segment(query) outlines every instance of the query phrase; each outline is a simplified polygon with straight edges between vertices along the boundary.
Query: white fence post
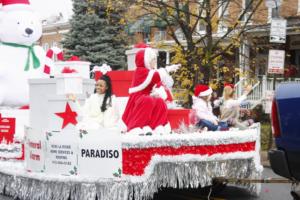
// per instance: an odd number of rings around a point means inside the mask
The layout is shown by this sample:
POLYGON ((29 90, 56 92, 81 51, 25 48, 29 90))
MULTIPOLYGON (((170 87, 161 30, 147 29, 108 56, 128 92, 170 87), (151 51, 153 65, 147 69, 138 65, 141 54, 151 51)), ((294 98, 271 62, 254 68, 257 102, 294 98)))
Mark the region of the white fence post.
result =
POLYGON ((267 84, 267 79, 266 75, 263 75, 262 80, 262 97, 265 98, 265 94, 267 90, 267 86, 268 82, 267 84))

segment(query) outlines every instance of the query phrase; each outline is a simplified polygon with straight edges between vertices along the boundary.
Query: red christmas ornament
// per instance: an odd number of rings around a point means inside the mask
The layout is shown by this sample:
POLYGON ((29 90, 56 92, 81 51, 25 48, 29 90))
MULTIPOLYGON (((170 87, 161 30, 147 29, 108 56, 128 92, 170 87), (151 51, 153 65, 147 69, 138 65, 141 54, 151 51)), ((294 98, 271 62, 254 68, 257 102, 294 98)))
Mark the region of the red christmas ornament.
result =
POLYGON ((62 128, 63 129, 70 123, 74 125, 78 124, 77 123, 76 116, 77 118, 77 113, 71 110, 71 108, 69 104, 67 103, 66 105, 65 112, 57 113, 54 114, 62 118, 63 119, 63 123, 62 128))

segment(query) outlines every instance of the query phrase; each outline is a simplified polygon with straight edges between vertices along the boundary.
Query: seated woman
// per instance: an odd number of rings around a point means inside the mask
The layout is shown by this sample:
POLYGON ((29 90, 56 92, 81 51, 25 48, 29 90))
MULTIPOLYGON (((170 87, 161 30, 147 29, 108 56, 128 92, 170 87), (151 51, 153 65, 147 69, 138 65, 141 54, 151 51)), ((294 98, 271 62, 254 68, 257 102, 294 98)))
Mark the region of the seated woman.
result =
POLYGON ((162 83, 162 80, 164 80, 164 75, 172 70, 176 70, 178 67, 171 66, 168 68, 161 70, 157 71, 157 55, 156 51, 150 48, 146 48, 137 52, 135 60, 136 65, 136 69, 133 77, 132 86, 129 90, 130 96, 123 115, 122 118, 127 127, 127 131, 131 134, 145 134, 160 133, 158 134, 170 133, 171 131, 170 125, 167 118, 167 108, 165 100, 167 99, 167 95, 162 83))
POLYGON ((76 101, 76 96, 72 94, 68 95, 68 99, 76 103, 76 105, 79 111, 79 115, 83 117, 82 121, 77 124, 77 128, 82 129, 97 129, 102 127, 109 128, 116 127, 119 119, 119 113, 118 108, 115 97, 112 93, 112 87, 110 77, 104 74, 100 79, 96 81, 95 88, 95 93, 90 96, 85 102, 84 106, 81 106, 77 100, 76 101))
POLYGON ((221 106, 220 107, 221 114, 220 119, 220 121, 229 123, 227 124, 229 125, 238 128, 242 130, 246 129, 248 126, 252 125, 253 121, 252 119, 241 122, 239 118, 240 118, 240 105, 246 100, 248 93, 252 90, 251 86, 246 87, 242 96, 237 99, 234 98, 234 88, 233 88, 229 86, 225 86, 223 92, 223 102, 221 106))
POLYGON ((210 100, 211 98, 212 90, 209 86, 200 84, 195 87, 195 89, 193 99, 193 103, 192 108, 196 111, 196 115, 198 119, 198 123, 195 125, 201 128, 206 128, 210 131, 223 130, 227 128, 227 127, 226 123, 220 123, 217 117, 213 114, 210 100))

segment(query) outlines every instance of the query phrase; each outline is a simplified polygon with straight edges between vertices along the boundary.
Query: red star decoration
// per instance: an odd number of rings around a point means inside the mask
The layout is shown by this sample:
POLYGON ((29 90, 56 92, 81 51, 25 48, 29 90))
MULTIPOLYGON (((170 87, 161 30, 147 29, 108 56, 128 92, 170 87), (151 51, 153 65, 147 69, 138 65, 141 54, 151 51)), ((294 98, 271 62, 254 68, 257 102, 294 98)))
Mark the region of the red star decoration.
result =
POLYGON ((54 114, 62 118, 63 118, 63 122, 62 129, 63 129, 70 123, 74 125, 78 124, 77 123, 76 116, 77 118, 77 113, 71 110, 71 108, 69 104, 67 103, 66 105, 65 112, 57 113, 54 114))

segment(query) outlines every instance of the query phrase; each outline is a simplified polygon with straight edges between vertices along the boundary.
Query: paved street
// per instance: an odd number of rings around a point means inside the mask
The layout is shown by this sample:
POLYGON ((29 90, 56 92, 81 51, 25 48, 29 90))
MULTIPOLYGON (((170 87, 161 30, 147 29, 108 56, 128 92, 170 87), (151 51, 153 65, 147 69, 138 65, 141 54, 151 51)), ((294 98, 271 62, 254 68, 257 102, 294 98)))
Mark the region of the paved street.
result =
MULTIPOLYGON (((250 200, 271 200, 269 199, 276 200, 292 200, 292 198, 290 195, 291 184, 262 184, 262 189, 260 194, 259 197, 253 197, 245 192, 245 190, 234 187, 230 187, 226 188, 223 192, 216 196, 226 199, 235 200, 249 199, 250 200)), ((264 177, 278 177, 273 173, 271 169, 267 168, 265 168, 264 173, 264 177)))
MULTIPOLYGON (((293 200, 289 193, 290 191, 290 184, 263 184, 261 193, 259 197, 254 197, 249 194, 246 189, 229 186, 225 187, 223 191, 219 193, 212 196, 210 200, 225 200, 223 199, 230 200, 293 200)), ((208 199, 204 193, 208 191, 192 190, 193 191, 185 190, 166 190, 168 191, 163 191, 159 193, 159 194, 155 196, 155 200, 195 200, 208 199)), ((271 169, 265 167, 264 173, 264 177, 278 177, 273 173, 271 169)), ((0 200, 13 200, 13 198, 5 197, 0 195, 0 200)))
MULTIPOLYGON (((292 198, 290 195, 291 184, 262 184, 262 189, 259 197, 253 197, 245 192, 245 190, 236 188, 237 187, 229 187, 224 190, 221 194, 217 195, 217 197, 221 197, 225 199, 236 200, 243 200, 247 199, 252 200, 292 200, 292 198)), ((274 174, 271 169, 267 168, 265 168, 263 176, 266 177, 275 177, 280 178, 274 174)))
MULTIPOLYGON (((262 184, 262 189, 259 197, 255 197, 250 194, 243 188, 239 188, 235 186, 229 186, 225 187, 223 191, 211 196, 211 200, 225 200, 223 199, 230 200, 293 200, 289 193, 290 193, 291 184, 262 184)), ((174 190, 170 191, 162 192, 155 196, 155 200, 169 200, 167 199, 174 200, 196 200, 208 199, 206 195, 207 191, 191 190, 193 191, 181 191, 174 190)), ((263 175, 265 177, 270 177, 279 178, 272 171, 270 168, 265 168, 263 175)))
POLYGON ((0 195, 0 200, 12 200, 14 198, 11 198, 0 195))

